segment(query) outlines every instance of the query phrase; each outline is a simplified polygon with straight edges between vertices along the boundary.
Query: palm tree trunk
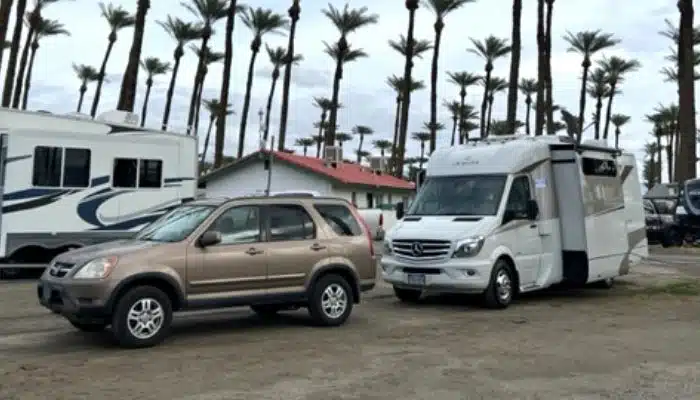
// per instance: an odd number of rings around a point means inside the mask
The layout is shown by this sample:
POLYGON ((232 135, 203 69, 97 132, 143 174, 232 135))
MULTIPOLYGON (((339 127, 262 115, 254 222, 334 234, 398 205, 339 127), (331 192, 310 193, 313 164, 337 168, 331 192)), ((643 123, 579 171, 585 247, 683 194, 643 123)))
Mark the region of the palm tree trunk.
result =
POLYGON ((306 146, 303 146, 303 154, 306 158, 308 151, 308 146, 304 145, 306 146))
POLYGON ((390 160, 392 168, 395 166, 396 160, 398 142, 398 138, 400 125, 401 96, 397 95, 396 101, 396 105, 394 127, 394 134, 392 144, 392 152, 390 160))
POLYGON ((615 140, 614 145, 615 149, 619 149, 619 139, 620 133, 621 133, 619 128, 616 128, 615 133, 615 140))
MULTIPOLYGON (((438 69, 439 51, 441 40, 441 34, 445 24, 439 16, 434 25, 435 37, 431 70, 431 82, 430 105, 430 152, 434 152, 436 147, 437 123, 437 85, 438 69)), ((454 141, 454 133, 453 135, 453 143, 454 141)))
POLYGON ((412 57, 414 50, 414 37, 415 17, 416 9, 409 9, 409 21, 407 35, 407 47, 404 74, 404 84, 402 96, 400 125, 399 142, 398 150, 396 156, 397 176, 402 178, 403 174, 404 159, 406 148, 406 144, 408 129, 412 77, 412 70, 413 66, 412 57))
POLYGON ((95 117, 100 99, 102 87, 105 78, 106 72, 106 67, 116 39, 116 33, 114 36, 110 34, 108 45, 103 59, 98 78, 90 114, 94 119, 95 117))
POLYGON ((12 107, 17 109, 20 107, 22 95, 22 86, 29 58, 30 49, 35 35, 35 29, 30 28, 27 34, 19 62, 19 68, 16 74, 12 102, 12 107))
POLYGON ((242 158, 244 151, 245 136, 246 132, 247 119, 250 106, 250 100, 254 76, 254 69, 256 57, 258 52, 253 50, 252 52, 249 65, 244 102, 241 117, 239 132, 239 140, 237 157, 242 158))
POLYGON ((537 39, 538 61, 537 91, 536 104, 535 127, 535 136, 539 136, 543 134, 544 123, 545 91, 546 69, 546 53, 544 5, 544 0, 537 0, 537 39))
POLYGON ((491 72, 487 67, 486 71, 484 83, 484 92, 481 106, 480 121, 480 137, 485 138, 487 134, 487 128, 486 130, 487 123, 486 119, 487 115, 488 103, 488 89, 490 85, 491 81, 491 72))
MULTIPOLYGON (((0 0, 0 21, 9 21, 13 0, 0 0)), ((9 25, 8 23, 0 24, 0 65, 2 65, 2 61, 4 50, 4 46, 1 45, 5 43, 7 36, 7 30, 9 25)))
POLYGON ((611 118, 612 110, 612 105, 615 93, 616 87, 614 83, 611 87, 611 92, 608 99, 606 110, 606 115, 603 133, 603 139, 607 139, 608 135, 611 118))
POLYGON ((325 137, 324 136, 324 127, 326 119, 326 114, 324 110, 321 115, 321 117, 319 127, 319 140, 317 140, 316 145, 316 158, 320 158, 321 146, 322 141, 326 139, 320 140, 325 137))
MULTIPOLYGON (((266 106, 266 113, 264 130, 264 134, 263 138, 265 142, 267 142, 269 133, 270 114, 271 112, 272 104, 276 87, 276 85, 278 78, 278 72, 277 76, 273 76, 272 80, 269 94, 266 106)), ((281 151, 283 150, 278 150, 281 151)))
POLYGON ((362 134, 360 134, 358 149, 357 156, 357 163, 360 164, 361 162, 361 156, 364 139, 364 135, 362 134))
POLYGON ((657 154, 656 158, 658 162, 656 166, 656 175, 658 179, 660 183, 662 179, 662 168, 661 164, 662 156, 662 145, 661 138, 660 136, 656 136, 656 146, 657 154))
POLYGON ((583 68, 581 84, 579 104, 578 125, 578 131, 579 141, 582 136, 583 132, 585 110, 586 104, 586 89, 587 83, 588 73, 590 66, 590 59, 586 56, 583 62, 583 68))
MULTIPOLYGON (((209 39, 209 35, 203 35, 202 42, 200 50, 200 55, 198 58, 198 63, 195 75, 188 115, 187 126, 188 133, 192 133, 192 126, 194 121, 195 111, 201 78, 202 71, 204 67, 205 63, 204 57, 207 47, 209 39)), ((206 30, 206 26, 204 29, 206 30)))
POLYGON ((490 133, 491 125, 492 111, 493 101, 493 97, 490 97, 488 101, 488 110, 487 114, 486 131, 486 135, 483 137, 488 137, 490 133))
POLYGON ((339 98, 340 82, 342 78, 342 73, 343 71, 342 60, 337 60, 333 83, 332 94, 332 107, 330 111, 329 121, 329 125, 325 131, 324 142, 324 147, 329 146, 333 146, 335 141, 335 133, 337 122, 337 117, 339 98))
POLYGON ((456 116, 454 117, 453 118, 453 124, 451 142, 451 146, 455 146, 456 141, 457 125, 458 118, 456 116))
POLYGON ((668 181, 669 183, 673 182, 673 157, 672 150, 671 137, 669 136, 668 135, 667 146, 665 146, 666 150, 667 164, 667 171, 668 181))
POLYGON ((139 67, 139 63, 141 55, 147 12, 150 6, 150 0, 138 0, 137 7, 132 44, 130 51, 126 68, 122 80, 121 88, 117 106, 117 110, 123 110, 133 112, 137 87, 139 67))
MULTIPOLYGON (((425 154, 425 141, 421 140, 420 143, 420 155, 419 166, 419 170, 422 170, 423 168, 423 162, 425 154)), ((401 174, 404 171, 400 171, 401 174)))
POLYGON ((147 113, 147 109, 151 91, 153 81, 149 78, 147 81, 146 86, 146 91, 145 96, 143 102, 141 114, 141 122, 140 126, 143 127, 145 126, 146 117, 147 113))
POLYGON ((84 81, 80 87, 79 90, 79 99, 77 105, 76 112, 80 113, 81 112, 84 98, 84 96, 87 90, 87 82, 84 81))
POLYGON ((680 39, 678 44, 679 66, 679 103, 680 137, 679 152, 676 156, 678 160, 675 178, 680 181, 696 178, 697 174, 696 126, 695 115, 695 95, 694 62, 695 58, 694 49, 694 9, 692 0, 678 0, 677 5, 680 16, 680 39))
POLYGON ((546 32, 545 37, 545 45, 546 55, 545 72, 546 76, 545 89, 546 94, 545 103, 546 119, 547 135, 554 135, 553 101, 553 88, 551 65, 551 53, 552 41, 551 37, 552 29, 552 17, 554 0, 547 0, 546 32))
MULTIPOLYGON (((165 105, 162 123, 162 130, 167 130, 171 108, 175 85, 176 85, 176 80, 179 69, 181 57, 181 53, 178 58, 178 50, 175 51, 174 63, 172 71, 171 78, 167 92, 166 97, 166 103, 165 105)), ((179 51, 182 52, 181 47, 177 47, 181 50, 179 51)))
POLYGON ((525 123, 526 135, 530 136, 531 132, 530 124, 531 110, 531 106, 532 100, 530 96, 528 96, 525 101, 526 105, 526 114, 525 123))
POLYGON ((215 119, 219 119, 217 118, 211 118, 210 116, 210 120, 209 124, 205 138, 202 155, 201 156, 200 164, 203 165, 205 161, 210 139, 211 133, 215 119))
POLYGON ((287 54, 288 58, 285 67, 283 79, 283 88, 280 119, 279 125, 278 150, 282 152, 285 148, 286 135, 288 118, 289 99, 291 80, 291 73, 294 62, 295 48, 294 50, 296 28, 299 17, 300 9, 298 0, 295 0, 288 11, 291 21, 288 39, 287 54))
POLYGON ((522 0, 513 0, 512 21, 512 45, 507 106, 507 117, 508 131, 514 134, 516 127, 519 72, 521 53, 521 31, 522 0))
POLYGON ((465 117, 464 112, 466 100, 466 88, 462 87, 460 91, 460 111, 458 125, 460 134, 459 137, 459 144, 464 144, 466 138, 462 131, 462 125, 463 127, 465 117))
POLYGON ((202 106, 202 100, 204 84, 207 72, 206 65, 202 72, 202 76, 200 82, 196 100, 194 126, 192 130, 194 135, 197 137, 200 123, 200 114, 202 106))
POLYGON ((598 97, 596 101, 596 112, 594 128, 595 130, 595 134, 594 138, 597 140, 600 139, 601 121, 602 121, 601 117, 602 107, 603 102, 602 97, 598 97))
POLYGON ((26 111, 28 102, 28 96, 31 85, 31 82, 33 70, 33 66, 35 61, 36 53, 39 47, 38 41, 36 37, 32 44, 27 70, 24 82, 23 96, 22 101, 21 109, 26 111))
POLYGON ((216 119, 216 125, 214 157, 214 168, 220 167, 223 162, 223 155, 225 136, 225 131, 227 114, 225 111, 228 107, 229 102, 230 80, 232 67, 233 51, 233 34, 235 25, 237 0, 231 0, 227 14, 226 27, 225 46, 224 65, 222 71, 222 82, 220 96, 220 103, 223 108, 223 112, 216 119))
MULTIPOLYGON (((15 13, 15 22, 13 35, 11 43, 10 54, 8 61, 2 99, 2 107, 9 107, 12 99, 13 81, 15 77, 17 63, 17 59, 19 52, 19 47, 21 39, 23 25, 23 21, 25 14, 27 0, 18 0, 15 13)), ((8 18, 3 20, 6 21, 10 19, 8 18)), ((2 25, 8 25, 3 23, 2 25)))

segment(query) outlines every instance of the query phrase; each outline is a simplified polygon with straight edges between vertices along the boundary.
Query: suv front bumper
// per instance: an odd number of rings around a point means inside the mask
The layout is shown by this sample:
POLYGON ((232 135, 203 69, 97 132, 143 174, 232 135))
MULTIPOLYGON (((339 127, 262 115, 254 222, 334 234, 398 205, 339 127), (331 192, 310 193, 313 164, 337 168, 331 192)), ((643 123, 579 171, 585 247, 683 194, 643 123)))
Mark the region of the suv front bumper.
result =
POLYGON ((424 290, 429 292, 444 293, 480 293, 488 288, 493 264, 489 259, 447 259, 430 263, 405 261, 391 256, 384 256, 381 260, 382 276, 383 280, 399 288, 424 290))
POLYGON ((37 287, 37 295, 40 304, 55 313, 64 316, 70 320, 83 321, 102 321, 109 317, 109 310, 106 302, 101 299, 100 292, 101 285, 93 283, 69 282, 58 281, 43 278, 39 280, 37 287))

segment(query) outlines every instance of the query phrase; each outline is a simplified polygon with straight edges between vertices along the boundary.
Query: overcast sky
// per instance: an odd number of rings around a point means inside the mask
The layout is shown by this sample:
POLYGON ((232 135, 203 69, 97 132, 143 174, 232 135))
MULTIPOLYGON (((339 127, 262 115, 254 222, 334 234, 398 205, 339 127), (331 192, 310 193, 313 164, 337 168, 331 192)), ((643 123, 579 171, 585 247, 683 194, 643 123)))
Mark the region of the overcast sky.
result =
MULTIPOLYGON (((620 144, 638 154, 649 135, 650 127, 643 119, 657 104, 677 101, 675 85, 664 82, 658 71, 669 63, 663 59, 669 52, 670 42, 656 33, 664 28, 665 17, 677 21, 675 2, 666 0, 569 0, 555 2, 552 59, 555 103, 577 112, 581 56, 567 52, 567 44, 561 39, 565 32, 599 29, 616 34, 623 42, 605 54, 637 59, 644 67, 629 77, 621 88, 624 93, 615 99, 613 112, 630 115, 633 119, 624 129, 620 144)), ((350 44, 369 53, 369 57, 347 65, 339 99, 345 106, 339 113, 340 130, 349 131, 355 124, 369 125, 376 131, 375 138, 392 138, 395 96, 385 83, 388 75, 403 73, 403 58, 388 47, 387 41, 405 33, 408 17, 402 1, 350 0, 351 7, 366 6, 379 16, 379 23, 349 36, 350 44)), ((101 17, 96 0, 75 0, 53 4, 44 11, 44 17, 60 20, 72 33, 72 37, 57 37, 44 40, 37 56, 29 107, 60 113, 75 111, 79 83, 71 68, 71 63, 100 65, 107 43, 108 25, 101 17)), ((328 5, 326 0, 303 0, 295 47, 305 60, 294 70, 289 121, 289 146, 296 138, 314 135, 313 123, 319 119, 319 110, 312 106, 313 96, 331 97, 333 62, 323 51, 323 41, 337 41, 338 33, 320 11, 328 5)), ((509 39, 511 27, 511 0, 482 0, 467 6, 447 17, 441 48, 438 94, 439 101, 457 99, 458 88, 447 82, 446 72, 464 70, 476 73, 483 72, 483 61, 467 52, 470 37, 481 39, 491 34, 509 39)), ((250 53, 251 32, 237 21, 234 34, 234 62, 232 82, 232 105, 238 115, 228 118, 226 154, 234 154, 237 144, 237 135, 250 53)), ((175 44, 154 21, 163 20, 168 14, 190 20, 196 19, 175 0, 151 1, 142 55, 170 61, 175 44)), ((107 69, 110 82, 104 85, 100 111, 114 109, 132 38, 132 28, 120 32, 107 69)), ((248 128, 247 150, 252 151, 257 144, 258 110, 264 106, 270 86, 270 64, 266 54, 261 53, 257 61, 248 128)), ((196 63, 193 53, 188 51, 180 70, 171 121, 174 128, 184 130, 196 63)), ((526 1, 522 19, 523 39, 521 77, 536 77, 536 1, 526 1)), ((161 118, 169 75, 157 77, 151 97, 147 124, 157 128, 161 118)), ((429 93, 428 89, 415 93, 412 99, 409 131, 417 131, 429 117, 429 93)), ((417 11, 416 39, 433 39, 433 14, 423 7, 417 11)), ((222 71, 219 63, 210 69, 205 86, 205 98, 218 97, 222 71)), ((431 53, 416 62, 414 77, 429 83, 431 53)), ((247 4, 269 8, 285 13, 290 0, 247 0, 247 4)), ((225 20, 215 26, 212 50, 223 51, 225 20)), ((494 119, 505 118, 506 93, 494 102, 494 119)), ((494 75, 507 78, 510 59, 504 58, 496 62, 494 75)), ((140 71, 136 112, 140 111, 146 75, 140 71)), ((286 37, 270 35, 263 40, 271 46, 286 46, 286 37)), ((477 87, 468 94, 468 103, 478 106, 482 95, 477 87)), ((137 0, 113 0, 114 4, 135 11, 137 0)), ((277 98, 272 117, 272 132, 276 132, 279 109, 277 98)), ((438 120, 450 126, 449 114, 440 106, 438 120)), ((438 138, 439 145, 449 144, 449 131, 445 130, 438 138)), ((84 111, 88 111, 94 91, 92 86, 87 93, 84 111)), ((520 95, 519 118, 524 120, 524 106, 520 95)), ((589 99, 586 115, 590 120, 593 102, 589 99)), ((409 152, 417 153, 418 145, 409 144, 409 152)), ((345 2, 333 1, 335 7, 342 7, 345 2)))

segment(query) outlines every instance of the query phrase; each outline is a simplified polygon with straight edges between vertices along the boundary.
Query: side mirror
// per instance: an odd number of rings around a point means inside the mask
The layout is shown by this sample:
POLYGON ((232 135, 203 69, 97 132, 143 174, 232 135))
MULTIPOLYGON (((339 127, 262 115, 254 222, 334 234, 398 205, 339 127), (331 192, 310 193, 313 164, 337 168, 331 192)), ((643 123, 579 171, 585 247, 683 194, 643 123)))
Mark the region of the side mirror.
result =
POLYGON ((527 218, 530 220, 536 220, 539 214, 539 209, 536 201, 534 200, 528 200, 527 207, 527 218))
POLYGON ((404 210, 404 203, 402 202, 398 202, 395 206, 395 211, 396 219, 399 220, 403 218, 405 213, 404 210))
POLYGON ((203 248, 215 245, 221 243, 222 239, 221 233, 217 231, 208 231, 201 235, 198 241, 198 245, 203 248))
POLYGON ((515 211, 511 210, 505 210, 504 212, 502 224, 506 224, 516 219, 516 215, 515 211))

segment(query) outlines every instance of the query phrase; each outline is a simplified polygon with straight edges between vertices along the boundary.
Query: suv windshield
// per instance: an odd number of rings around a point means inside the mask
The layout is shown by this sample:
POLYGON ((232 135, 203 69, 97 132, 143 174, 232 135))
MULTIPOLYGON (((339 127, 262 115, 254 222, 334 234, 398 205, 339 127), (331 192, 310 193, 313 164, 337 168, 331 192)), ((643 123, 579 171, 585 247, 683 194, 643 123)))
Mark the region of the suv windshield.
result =
POLYGON ((485 216, 496 215, 506 181, 506 175, 462 175, 454 176, 428 177, 406 215, 487 215, 485 216))
POLYGON ((164 215, 140 231, 134 238, 140 240, 163 242, 178 242, 185 239, 215 210, 215 206, 205 205, 185 205, 177 208, 164 215))

